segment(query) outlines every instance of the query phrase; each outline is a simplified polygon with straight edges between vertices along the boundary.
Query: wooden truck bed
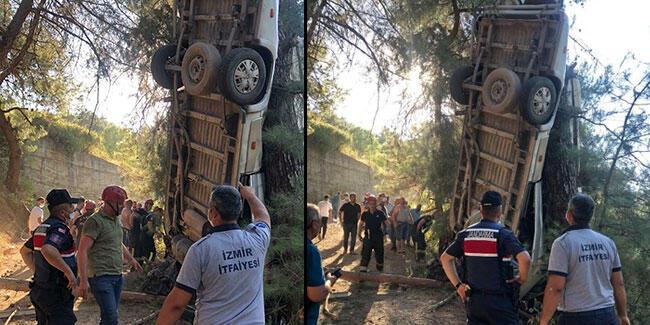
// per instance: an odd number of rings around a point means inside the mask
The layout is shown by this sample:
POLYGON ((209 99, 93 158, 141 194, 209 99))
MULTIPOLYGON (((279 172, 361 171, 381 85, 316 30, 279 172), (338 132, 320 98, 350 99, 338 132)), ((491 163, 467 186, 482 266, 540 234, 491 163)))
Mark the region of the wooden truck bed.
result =
MULTIPOLYGON (((450 212, 450 226, 454 232, 462 229, 468 220, 477 221, 481 195, 488 190, 495 190, 503 195, 503 223, 517 233, 519 221, 528 208, 529 181, 540 177, 541 168, 535 168, 532 176, 531 171, 536 163, 543 164, 548 137, 548 131, 542 132, 523 118, 518 108, 513 113, 497 114, 483 109, 484 105, 481 99, 481 80, 485 80, 489 72, 497 68, 507 68, 517 73, 523 83, 532 76, 545 75, 555 83, 558 90, 562 89, 562 82, 551 74, 557 53, 557 45, 560 41, 562 24, 558 9, 554 7, 547 16, 543 16, 515 19, 506 15, 492 15, 488 13, 481 17, 477 24, 476 42, 472 52, 475 70, 470 84, 465 85, 469 92, 469 104, 464 113, 464 122, 458 167, 450 212)), ((500 14, 507 11, 502 8, 500 14)))

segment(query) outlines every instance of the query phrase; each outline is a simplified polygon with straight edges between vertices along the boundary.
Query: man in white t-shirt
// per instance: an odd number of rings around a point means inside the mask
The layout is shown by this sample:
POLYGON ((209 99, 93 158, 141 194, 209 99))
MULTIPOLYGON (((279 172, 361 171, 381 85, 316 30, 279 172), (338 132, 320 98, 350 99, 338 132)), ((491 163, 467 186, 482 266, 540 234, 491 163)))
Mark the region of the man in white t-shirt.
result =
POLYGON ((333 209, 332 205, 329 201, 329 195, 325 194, 323 200, 318 203, 319 212, 321 219, 321 230, 322 230, 319 234, 319 239, 325 239, 327 228, 328 221, 332 213, 333 209))
POLYGON ((234 324, 265 325, 263 281, 265 258, 271 239, 271 222, 269 214, 262 201, 256 197, 252 188, 240 185, 240 190, 228 185, 218 185, 211 193, 208 212, 208 219, 212 227, 211 233, 196 241, 188 250, 176 280, 175 286, 165 300, 157 321, 156 325, 173 325, 180 318, 193 296, 196 296, 194 324, 201 325, 234 324), (237 220, 242 210, 242 199, 247 200, 255 220, 244 229, 240 229, 237 220))
POLYGON ((43 213, 44 215, 43 208, 45 203, 45 199, 43 197, 39 197, 36 201, 36 206, 33 207, 28 218, 28 224, 29 232, 32 233, 43 221, 43 213))

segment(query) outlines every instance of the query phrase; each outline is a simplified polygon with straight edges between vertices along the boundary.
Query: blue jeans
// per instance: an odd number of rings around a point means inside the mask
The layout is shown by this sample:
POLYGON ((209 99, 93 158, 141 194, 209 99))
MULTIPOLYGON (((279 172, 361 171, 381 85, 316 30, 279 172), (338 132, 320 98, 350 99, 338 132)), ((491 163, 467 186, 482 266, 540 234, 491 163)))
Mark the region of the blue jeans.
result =
POLYGON ((122 275, 104 275, 102 276, 97 276, 89 279, 90 288, 92 293, 100 308, 100 325, 118 325, 118 309, 123 283, 122 275))
POLYGON ((558 323, 560 325, 585 325, 589 324, 610 325, 618 325, 619 323, 618 317, 614 307, 607 307, 605 308, 589 311, 569 313, 567 312, 561 312, 559 316, 558 323))

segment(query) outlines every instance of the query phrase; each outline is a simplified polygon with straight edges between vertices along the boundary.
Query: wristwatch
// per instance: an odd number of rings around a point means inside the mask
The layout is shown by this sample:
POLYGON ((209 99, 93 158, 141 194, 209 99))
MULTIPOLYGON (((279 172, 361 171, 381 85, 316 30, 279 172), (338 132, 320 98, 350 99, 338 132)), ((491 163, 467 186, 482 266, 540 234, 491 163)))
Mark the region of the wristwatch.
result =
POLYGON ((457 289, 463 284, 461 280, 460 282, 458 282, 455 286, 456 290, 457 289))

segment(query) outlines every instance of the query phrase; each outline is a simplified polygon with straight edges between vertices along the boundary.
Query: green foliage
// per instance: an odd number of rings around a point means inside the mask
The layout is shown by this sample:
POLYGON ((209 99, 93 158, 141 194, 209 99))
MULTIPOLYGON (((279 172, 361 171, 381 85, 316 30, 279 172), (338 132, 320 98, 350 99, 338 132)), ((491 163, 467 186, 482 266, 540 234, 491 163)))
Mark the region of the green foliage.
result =
POLYGON ((309 121, 311 133, 308 133, 308 148, 324 153, 339 149, 344 144, 350 141, 350 135, 344 131, 328 123, 318 121, 313 119, 309 121))
POLYGON ((64 150, 70 155, 74 154, 74 153, 86 150, 91 146, 93 146, 99 141, 99 137, 96 132, 90 131, 79 124, 68 121, 61 115, 47 114, 43 114, 34 118, 33 123, 42 127, 47 131, 47 136, 54 141, 64 150))
POLYGON ((300 134, 296 132, 295 128, 291 128, 289 125, 279 124, 281 125, 276 125, 264 131, 264 139, 266 143, 275 145, 280 150, 286 152, 295 157, 304 157, 304 137, 300 134))
POLYGON ((293 324, 298 324, 299 311, 303 303, 303 291, 296 288, 303 288, 304 274, 303 250, 304 246, 303 218, 304 208, 304 178, 301 174, 293 179, 294 187, 293 191, 273 194, 269 199, 268 206, 272 219, 273 228, 271 245, 267 257, 267 268, 265 276, 265 305, 267 317, 271 317, 276 319, 283 318, 293 324))

